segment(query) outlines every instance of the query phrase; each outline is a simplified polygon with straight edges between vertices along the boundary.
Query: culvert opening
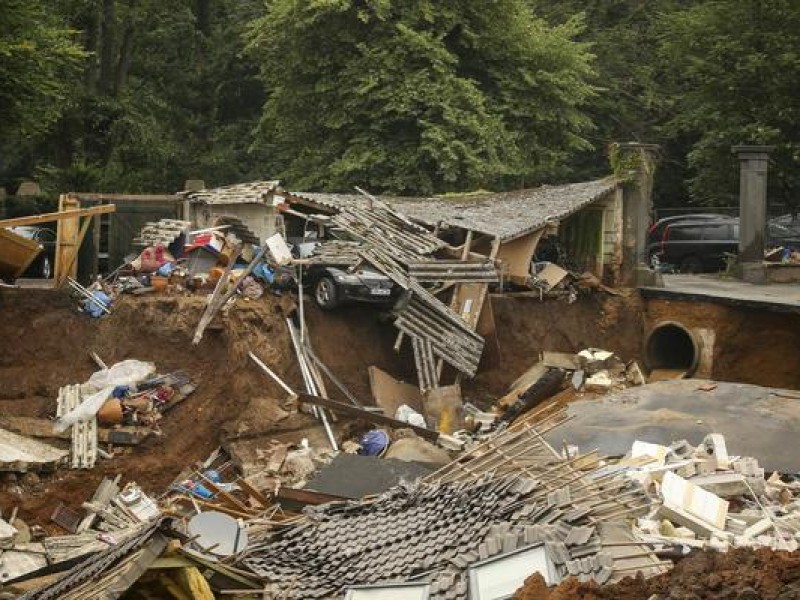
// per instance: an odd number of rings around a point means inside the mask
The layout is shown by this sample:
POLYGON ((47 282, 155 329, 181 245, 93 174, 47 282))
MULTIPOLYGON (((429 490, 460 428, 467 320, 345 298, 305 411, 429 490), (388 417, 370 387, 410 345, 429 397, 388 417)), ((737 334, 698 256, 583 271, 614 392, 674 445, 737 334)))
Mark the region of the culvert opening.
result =
POLYGON ((697 367, 699 359, 699 348, 696 338, 686 327, 676 322, 667 322, 660 324, 653 328, 647 337, 645 345, 645 365, 649 371, 660 370, 678 370, 685 371, 687 376, 691 376, 697 367))

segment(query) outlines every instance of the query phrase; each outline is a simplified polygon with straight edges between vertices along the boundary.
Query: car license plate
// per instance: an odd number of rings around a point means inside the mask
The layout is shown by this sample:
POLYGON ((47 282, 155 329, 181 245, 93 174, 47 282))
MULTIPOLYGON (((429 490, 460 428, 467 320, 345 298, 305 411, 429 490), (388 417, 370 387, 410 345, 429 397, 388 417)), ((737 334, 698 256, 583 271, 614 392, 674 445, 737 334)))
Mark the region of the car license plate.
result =
POLYGON ((371 295, 382 296, 386 296, 390 295, 391 290, 390 289, 378 288, 373 288, 369 291, 371 295))

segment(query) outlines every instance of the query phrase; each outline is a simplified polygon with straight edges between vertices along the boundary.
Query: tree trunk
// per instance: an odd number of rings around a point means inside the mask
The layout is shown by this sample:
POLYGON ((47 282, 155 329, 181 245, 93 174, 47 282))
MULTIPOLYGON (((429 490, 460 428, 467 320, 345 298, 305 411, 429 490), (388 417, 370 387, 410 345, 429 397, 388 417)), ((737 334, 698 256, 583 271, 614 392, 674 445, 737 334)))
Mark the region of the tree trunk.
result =
POLYGON ((207 39, 210 35, 211 23, 211 0, 196 0, 196 18, 197 28, 207 39))
POLYGON ((97 51, 101 34, 101 12, 98 7, 91 9, 86 21, 85 46, 86 50, 91 54, 87 61, 87 67, 85 71, 85 77, 84 84, 86 89, 96 89, 98 73, 97 51))
POLYGON ((100 74, 98 84, 99 91, 109 95, 113 90, 115 66, 116 44, 116 33, 115 0, 103 0, 102 19, 102 32, 100 52, 100 74))
POLYGON ((127 26, 124 32, 121 46, 114 85, 113 95, 119 97, 126 83, 128 74, 132 60, 135 30, 132 20, 127 26))

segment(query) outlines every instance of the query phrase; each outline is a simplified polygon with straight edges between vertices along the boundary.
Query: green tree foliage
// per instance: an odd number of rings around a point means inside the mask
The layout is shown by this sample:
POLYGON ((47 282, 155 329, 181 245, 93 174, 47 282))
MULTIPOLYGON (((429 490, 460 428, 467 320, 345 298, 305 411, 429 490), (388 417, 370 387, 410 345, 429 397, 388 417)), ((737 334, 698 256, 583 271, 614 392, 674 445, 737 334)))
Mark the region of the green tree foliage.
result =
POLYGON ((603 149, 608 149, 612 143, 632 141, 661 144, 662 158, 657 173, 656 198, 671 204, 685 196, 684 177, 684 155, 687 150, 685 141, 678 136, 664 134, 659 127, 663 122, 668 108, 663 82, 663 67, 659 53, 663 18, 694 3, 687 0, 529 0, 534 10, 556 25, 579 15, 587 24, 578 39, 588 44, 596 57, 596 76, 593 82, 599 92, 587 110, 596 127, 589 137, 593 149, 580 155, 572 163, 574 179, 608 174, 609 165, 603 149))
POLYGON ((738 168, 729 148, 738 144, 775 144, 771 198, 795 205, 800 204, 800 11, 795 0, 755 0, 751 2, 732 0, 701 2, 689 9, 665 16, 660 50, 668 76, 665 94, 669 116, 663 129, 666 137, 682 136, 691 142, 687 160, 691 170, 690 187, 693 195, 698 201, 708 204, 729 204, 738 191, 738 168))
POLYGON ((70 78, 78 73, 85 54, 76 41, 76 35, 46 9, 46 3, 39 0, 5 0, 0 11, 0 140, 10 145, 24 139, 42 134, 60 117, 69 87, 70 78))
POLYGON ((800 13, 796 0, 450 0, 49 0, 4 0, 0 22, 0 184, 31 176, 52 193, 68 190, 149 192, 176 191, 186 178, 202 178, 210 185, 281 176, 291 188, 350 190, 357 184, 377 192, 424 193, 480 188, 509 189, 557 180, 578 180, 610 172, 602 150, 612 142, 636 140, 661 144, 663 156, 656 174, 656 200, 671 207, 686 201, 726 205, 736 198, 738 168, 729 146, 748 143, 775 144, 770 198, 800 206, 800 13))
POLYGON ((531 184, 566 175, 568 161, 574 152, 588 147, 584 135, 591 125, 582 108, 592 95, 590 53, 573 39, 579 28, 575 20, 554 28, 536 18, 522 0, 498 0, 491 2, 408 0, 274 0, 264 16, 253 23, 249 38, 249 53, 258 60, 268 95, 259 129, 258 147, 292 187, 347 190, 358 184, 376 191, 428 194, 435 191, 468 189, 481 186, 531 184))
POLYGON ((35 176, 52 192, 72 190, 147 192, 176 191, 186 178, 203 178, 211 185, 260 176, 248 147, 265 98, 254 62, 241 56, 245 25, 263 11, 261 0, 177 0, 168 3, 155 0, 53 0, 47 13, 36 16, 34 20, 76 30, 83 55, 78 69, 58 83, 61 95, 58 113, 41 127, 48 135, 25 141, 1 173, 8 179, 16 175, 35 176))

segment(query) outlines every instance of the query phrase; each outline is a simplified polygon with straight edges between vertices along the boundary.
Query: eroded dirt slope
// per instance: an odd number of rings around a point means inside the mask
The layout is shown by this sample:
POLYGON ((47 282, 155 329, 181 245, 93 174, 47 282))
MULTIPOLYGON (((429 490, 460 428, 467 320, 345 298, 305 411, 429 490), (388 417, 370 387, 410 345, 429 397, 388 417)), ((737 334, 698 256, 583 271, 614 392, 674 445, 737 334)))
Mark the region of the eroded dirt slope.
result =
POLYGON ((219 445, 219 433, 223 425, 239 418, 253 397, 278 394, 278 389, 255 369, 245 355, 251 348, 293 385, 299 382, 299 373, 290 357, 290 344, 280 307, 271 301, 242 303, 224 320, 225 328, 209 330, 198 347, 192 346, 191 338, 204 306, 203 298, 122 298, 112 316, 96 321, 76 312, 69 298, 60 293, 23 291, 0 293, 0 413, 44 417, 53 415, 59 386, 85 381, 96 368, 87 353, 92 349, 109 364, 129 358, 153 361, 161 372, 183 369, 199 384, 196 392, 162 418, 162 436, 151 436, 141 445, 110 461, 100 461, 92 471, 71 471, 62 469, 36 483, 36 477, 5 476, 0 502, 4 509, 20 503, 22 518, 46 519, 58 501, 79 507, 103 476, 121 473, 151 491, 160 491, 186 466, 205 457, 219 445))
MULTIPOLYGON (((184 467, 204 458, 228 435, 273 435, 284 440, 301 435, 326 445, 324 434, 316 435, 317 423, 301 414, 275 425, 275 406, 285 394, 250 362, 246 352, 253 350, 294 388, 301 388, 301 378, 284 320, 292 300, 268 296, 252 302, 239 301, 226 317, 214 321, 197 347, 190 342, 205 305, 204 297, 122 297, 111 316, 96 321, 78 313, 68 295, 53 291, 2 290, 0 300, 0 415, 53 416, 59 387, 85 381, 96 368, 88 354, 92 350, 109 364, 129 358, 153 361, 161 372, 182 369, 198 382, 198 390, 161 420, 163 433, 109 461, 101 460, 92 471, 61 470, 36 482, 37 477, 0 476, 0 509, 20 506, 22 518, 45 524, 59 501, 76 508, 91 495, 102 476, 122 473, 125 480, 135 480, 149 492, 160 493, 184 467)), ((626 298, 595 298, 570 305, 561 301, 540 303, 537 299, 499 299, 494 302, 501 356, 474 380, 462 382, 465 399, 488 402, 504 392, 508 384, 532 364, 539 349, 574 351, 589 345, 608 347, 628 358, 636 350, 641 329, 636 303, 626 298)), ((407 343, 399 355, 392 350, 397 331, 373 307, 353 306, 326 314, 307 301, 306 316, 309 333, 318 356, 351 391, 368 404, 371 400, 367 367, 372 364, 410 382, 416 381, 407 343)), ((333 398, 342 399, 331 384, 328 391, 333 398)))

